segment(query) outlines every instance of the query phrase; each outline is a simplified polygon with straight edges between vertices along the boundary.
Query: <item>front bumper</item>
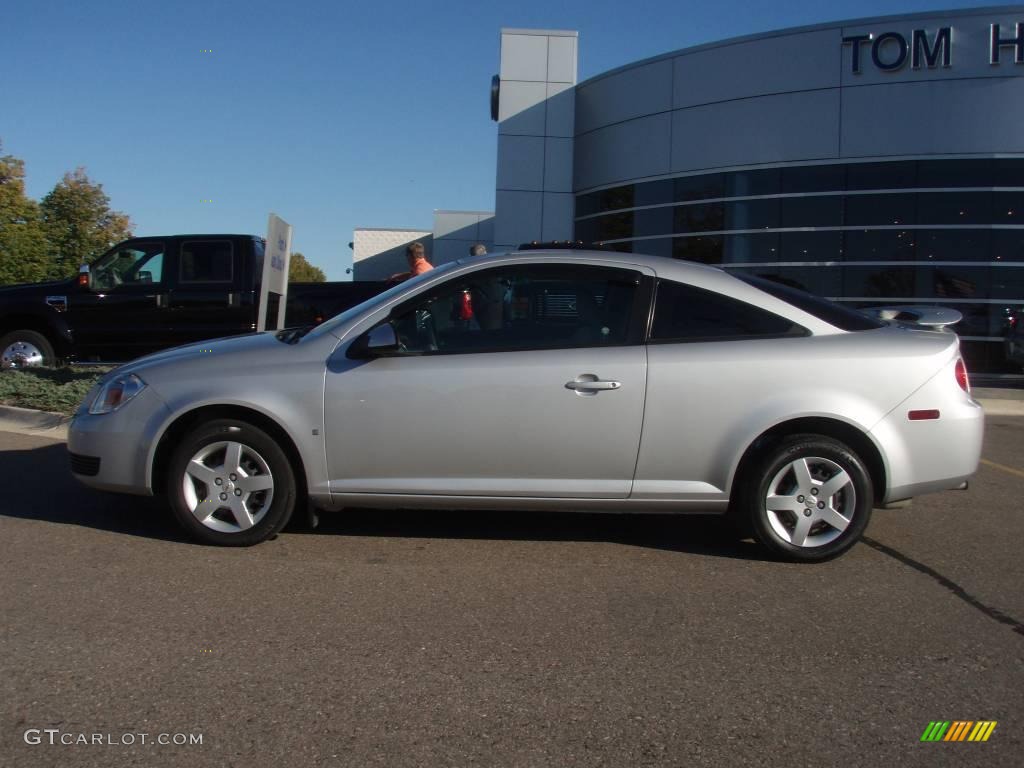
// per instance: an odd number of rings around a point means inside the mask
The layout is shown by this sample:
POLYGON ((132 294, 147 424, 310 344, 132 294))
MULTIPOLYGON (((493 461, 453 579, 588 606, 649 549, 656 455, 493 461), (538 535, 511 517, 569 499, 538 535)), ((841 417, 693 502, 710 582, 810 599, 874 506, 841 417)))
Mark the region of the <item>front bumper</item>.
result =
POLYGON ((71 470, 74 477, 87 486, 107 491, 152 496, 152 485, 148 467, 152 444, 161 426, 170 416, 169 410, 152 388, 148 387, 117 411, 101 415, 88 414, 87 407, 80 408, 69 426, 67 447, 71 458, 71 470))

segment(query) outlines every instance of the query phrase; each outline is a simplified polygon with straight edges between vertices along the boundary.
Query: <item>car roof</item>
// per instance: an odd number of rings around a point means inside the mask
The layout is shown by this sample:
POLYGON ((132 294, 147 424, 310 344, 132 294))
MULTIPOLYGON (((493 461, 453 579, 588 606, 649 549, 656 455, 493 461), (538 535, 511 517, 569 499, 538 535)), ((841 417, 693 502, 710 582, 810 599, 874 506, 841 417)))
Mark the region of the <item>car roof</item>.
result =
POLYGON ((481 256, 467 256, 458 260, 459 265, 481 264, 487 262, 555 260, 568 263, 576 261, 586 263, 605 261, 618 264, 630 264, 648 268, 660 274, 670 272, 680 277, 684 274, 689 273, 696 277, 712 274, 726 274, 718 267, 661 256, 653 256, 626 252, 570 249, 537 249, 535 250, 498 252, 481 256))

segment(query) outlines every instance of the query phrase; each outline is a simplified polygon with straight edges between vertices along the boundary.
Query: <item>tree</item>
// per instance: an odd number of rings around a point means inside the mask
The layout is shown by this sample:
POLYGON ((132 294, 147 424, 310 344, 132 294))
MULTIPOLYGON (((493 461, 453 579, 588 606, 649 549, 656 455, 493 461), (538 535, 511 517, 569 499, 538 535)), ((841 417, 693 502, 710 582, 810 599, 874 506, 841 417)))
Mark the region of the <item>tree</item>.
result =
POLYGON ((83 261, 90 262, 116 243, 132 236, 131 222, 126 214, 111 210, 109 197, 103 192, 102 185, 92 182, 82 167, 66 175, 40 203, 46 236, 53 258, 50 268, 50 276, 54 278, 66 278, 74 275, 83 261))
POLYGON ((289 270, 289 282, 326 282, 326 276, 323 270, 309 263, 301 252, 293 252, 290 257, 289 270))
POLYGON ((24 162, 10 155, 0 156, 0 284, 40 281, 46 277, 48 263, 46 242, 38 205, 25 195, 24 178, 24 162))

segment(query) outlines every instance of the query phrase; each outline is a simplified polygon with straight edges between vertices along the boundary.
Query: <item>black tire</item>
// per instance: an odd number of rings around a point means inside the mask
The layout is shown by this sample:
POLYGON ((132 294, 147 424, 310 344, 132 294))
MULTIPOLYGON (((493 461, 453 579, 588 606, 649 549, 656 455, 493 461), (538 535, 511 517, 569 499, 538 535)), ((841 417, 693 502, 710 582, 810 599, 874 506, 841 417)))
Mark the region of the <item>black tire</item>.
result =
POLYGON ((744 469, 745 477, 737 477, 738 491, 732 512, 739 528, 750 532, 756 541, 777 556, 794 561, 817 562, 837 557, 856 543, 868 525, 874 499, 871 477, 859 456, 842 442, 822 435, 802 434, 787 437, 766 450, 744 469), (827 503, 809 495, 798 506, 806 509, 768 511, 766 502, 769 492, 795 500, 804 498, 793 467, 801 459, 806 459, 811 472, 811 483, 816 493, 825 488, 822 482, 836 476, 834 483, 844 482, 838 470, 845 472, 848 482, 827 503), (827 519, 843 524, 837 517, 825 518, 837 510, 850 522, 842 529, 831 524, 827 519), (802 534, 806 536, 801 547, 793 544, 802 534), (821 540, 821 545, 813 545, 813 540, 821 540))
MULTIPOLYGON (((221 546, 252 546, 273 537, 289 522, 296 505, 297 484, 293 465, 275 440, 262 430, 244 421, 232 419, 220 419, 203 424, 186 435, 174 450, 169 464, 166 488, 168 500, 175 517, 191 537, 203 543, 221 546), (225 505, 207 518, 209 523, 201 522, 193 512, 186 496, 185 473, 192 459, 205 449, 211 448, 210 467, 227 457, 211 447, 220 443, 236 443, 242 446, 243 462, 254 468, 253 474, 270 474, 273 485, 269 504, 260 505, 260 493, 242 497, 252 500, 252 505, 247 504, 256 520, 252 527, 241 529, 235 514, 225 505), (237 527, 239 530, 215 530, 211 524, 225 529, 237 527), (257 467, 257 460, 263 460, 264 468, 257 467)), ((190 478, 195 498, 199 497, 204 487, 211 489, 215 487, 190 478)), ((228 470, 213 470, 223 484, 229 483, 228 470)), ((207 495, 215 505, 222 494, 208 490, 207 495)), ((221 485, 229 501, 232 488, 221 485)))
MULTIPOLYGON (((52 367, 57 363, 53 345, 44 335, 36 331, 25 329, 20 329, 4 334, 0 339, 0 356, 4 355, 7 349, 20 341, 34 346, 42 355, 42 365, 52 367)), ((0 362, 0 367, 6 368, 11 367, 10 362, 5 356, 0 362)))

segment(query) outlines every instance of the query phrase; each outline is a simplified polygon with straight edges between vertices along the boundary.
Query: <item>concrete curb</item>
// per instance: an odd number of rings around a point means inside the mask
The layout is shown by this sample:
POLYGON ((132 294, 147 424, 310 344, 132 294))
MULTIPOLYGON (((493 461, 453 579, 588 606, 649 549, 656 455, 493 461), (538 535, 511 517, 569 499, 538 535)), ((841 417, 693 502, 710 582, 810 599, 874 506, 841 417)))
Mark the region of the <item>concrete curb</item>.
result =
POLYGON ((66 440, 68 425, 72 417, 62 414, 10 406, 0 405, 0 431, 20 433, 25 435, 43 437, 56 440, 66 440))
MULTIPOLYGON (((11 432, 57 440, 66 440, 71 417, 61 414, 17 407, 0 405, 0 432, 11 432)), ((987 416, 1024 416, 1024 399, 987 398, 978 398, 987 416)))

